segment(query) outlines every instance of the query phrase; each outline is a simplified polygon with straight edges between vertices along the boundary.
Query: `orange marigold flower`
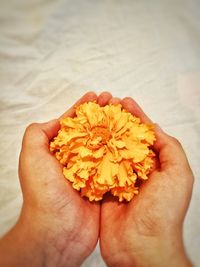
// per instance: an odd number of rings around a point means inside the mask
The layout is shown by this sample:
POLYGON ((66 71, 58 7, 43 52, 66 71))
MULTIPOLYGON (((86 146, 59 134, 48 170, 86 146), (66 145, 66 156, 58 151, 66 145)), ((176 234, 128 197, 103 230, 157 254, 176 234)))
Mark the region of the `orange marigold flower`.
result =
POLYGON ((97 201, 102 199, 104 194, 109 191, 121 201, 125 200, 130 201, 134 195, 138 193, 138 187, 136 183, 139 180, 146 180, 148 175, 152 169, 155 155, 151 148, 155 140, 153 125, 141 123, 140 119, 123 109, 120 104, 114 105, 111 104, 101 107, 95 102, 89 102, 81 105, 76 108, 76 116, 73 118, 68 117, 60 120, 61 127, 58 134, 50 145, 50 149, 63 166, 63 175, 71 182, 74 189, 81 191, 81 195, 88 197, 90 201, 96 200, 97 201))

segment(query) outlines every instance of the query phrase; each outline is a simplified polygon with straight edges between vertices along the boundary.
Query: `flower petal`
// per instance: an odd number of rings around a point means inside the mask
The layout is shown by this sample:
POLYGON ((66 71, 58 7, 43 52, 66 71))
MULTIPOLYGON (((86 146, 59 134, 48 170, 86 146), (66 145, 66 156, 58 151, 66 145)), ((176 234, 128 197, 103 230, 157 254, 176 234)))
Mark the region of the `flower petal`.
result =
POLYGON ((106 184, 111 186, 113 185, 115 181, 114 181, 116 174, 117 176, 119 166, 118 165, 118 164, 111 162, 109 158, 109 152, 103 157, 102 161, 98 167, 98 176, 96 180, 97 183, 102 184, 106 184))
POLYGON ((60 121, 61 127, 58 134, 50 144, 50 149, 63 166, 63 174, 72 184, 73 188, 81 192, 81 195, 88 197, 90 201, 97 201, 102 199, 104 194, 109 191, 121 201, 125 200, 130 201, 138 191, 138 187, 135 186, 136 181, 141 181, 147 179, 154 163, 154 159, 155 155, 151 148, 155 140, 153 125, 149 125, 141 123, 140 119, 123 109, 121 105, 108 105, 101 108, 96 102, 89 102, 81 105, 76 108, 76 117, 72 118, 65 118, 60 121))

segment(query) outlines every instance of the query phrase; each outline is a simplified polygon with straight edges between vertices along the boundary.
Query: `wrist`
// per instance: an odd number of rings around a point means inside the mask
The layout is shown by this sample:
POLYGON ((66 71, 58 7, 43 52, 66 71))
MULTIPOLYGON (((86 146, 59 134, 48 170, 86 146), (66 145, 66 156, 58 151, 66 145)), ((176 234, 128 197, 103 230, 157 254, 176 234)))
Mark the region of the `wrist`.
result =
POLYGON ((108 261, 106 261, 108 267, 115 267, 113 266, 124 267, 122 266, 130 267, 134 266, 135 267, 169 267, 167 266, 174 267, 193 267, 185 252, 181 236, 175 235, 177 236, 165 237, 151 237, 151 241, 149 237, 142 239, 138 241, 136 246, 131 244, 132 242, 125 246, 121 245, 118 250, 118 253, 109 257, 108 261))
POLYGON ((37 214, 30 212, 26 208, 26 212, 22 212, 21 216, 16 224, 0 241, 0 266, 9 267, 24 267, 28 266, 30 267, 57 266, 64 267, 62 266, 76 267, 80 266, 83 260, 82 255, 77 255, 77 257, 73 255, 74 251, 75 251, 73 243, 73 231, 70 235, 68 230, 63 231, 61 227, 54 227, 55 222, 55 218, 51 218, 47 215, 43 216, 43 220, 41 220, 41 216, 37 214))
POLYGON ((16 224, 0 241, 0 266, 11 267, 16 267, 21 266, 19 267, 31 266, 29 267, 35 266, 39 266, 37 267, 43 266, 43 259, 44 261, 42 247, 38 238, 38 235, 35 235, 33 230, 29 224, 29 227, 25 226, 20 219, 16 224))
POLYGON ((152 239, 150 243, 148 239, 147 246, 143 245, 144 246, 140 248, 140 251, 135 251, 133 258, 134 264, 135 267, 169 267, 167 266, 174 267, 192 267, 192 265, 187 256, 184 247, 181 235, 175 235, 168 237, 164 237, 152 239))
POLYGON ((66 267, 64 266, 73 267, 77 267, 81 265, 83 258, 79 253, 74 244, 74 240, 76 240, 75 230, 73 225, 68 222, 68 224, 62 221, 62 216, 55 212, 49 213, 44 212, 39 209, 33 210, 26 207, 22 212, 22 215, 20 219, 22 225, 24 225, 24 228, 30 228, 30 224, 32 229, 30 235, 33 236, 32 240, 34 240, 34 247, 37 243, 37 249, 36 253, 40 256, 40 261, 38 265, 33 265, 34 267, 39 265, 41 262, 45 267, 54 266, 66 267))

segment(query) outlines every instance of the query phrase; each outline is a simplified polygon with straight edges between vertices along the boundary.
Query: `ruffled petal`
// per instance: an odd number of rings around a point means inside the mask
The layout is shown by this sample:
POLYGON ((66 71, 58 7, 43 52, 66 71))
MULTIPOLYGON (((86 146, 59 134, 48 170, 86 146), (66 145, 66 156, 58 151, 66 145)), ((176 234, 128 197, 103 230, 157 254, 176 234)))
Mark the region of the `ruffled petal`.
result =
POLYGON ((81 195, 88 197, 90 201, 96 201, 101 200, 106 192, 110 192, 119 198, 119 201, 130 201, 139 190, 135 185, 138 180, 146 180, 153 167, 155 155, 151 147, 155 140, 154 129, 152 125, 143 124, 139 119, 123 109, 121 105, 108 105, 102 108, 96 102, 89 102, 81 105, 76 108, 76 117, 72 118, 65 118, 60 121, 61 127, 58 134, 50 144, 50 149, 63 166, 63 173, 66 179, 70 181, 74 189, 81 191, 81 195))
POLYGON ((115 180, 115 176, 117 175, 119 166, 115 163, 110 160, 109 155, 109 151, 103 158, 101 163, 99 164, 97 174, 98 172, 98 175, 95 181, 96 182, 99 184, 112 186, 114 184, 115 180))

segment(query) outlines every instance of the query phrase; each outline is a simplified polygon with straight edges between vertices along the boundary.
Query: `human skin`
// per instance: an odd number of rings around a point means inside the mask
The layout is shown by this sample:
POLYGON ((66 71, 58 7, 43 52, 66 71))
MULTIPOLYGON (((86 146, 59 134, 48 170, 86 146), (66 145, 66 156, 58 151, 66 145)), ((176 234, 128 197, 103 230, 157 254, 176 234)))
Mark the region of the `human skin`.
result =
MULTIPOLYGON (((57 135, 60 126, 58 120, 54 120, 47 123, 36 123, 32 124, 26 129, 23 140, 19 163, 19 174, 21 186, 23 194, 23 205, 20 217, 18 221, 11 231, 8 232, 0 242, 0 266, 9 267, 40 266, 53 267, 57 266, 62 267, 74 267, 79 266, 95 247, 99 236, 99 229, 100 207, 99 203, 91 203, 86 198, 81 198, 79 193, 71 187, 71 184, 63 177, 61 165, 53 155, 49 152, 49 143, 52 138, 57 135)), ((97 94, 89 92, 78 101, 75 105, 76 106, 84 102, 97 100, 97 94)), ((74 116, 74 106, 61 116, 63 117, 74 116)), ((102 99, 108 100, 106 95, 102 94, 102 99)))
MULTIPOLYGON (((166 266, 191 266, 185 253, 182 238, 182 224, 190 198, 192 189, 193 177, 186 158, 180 144, 174 139, 166 135, 158 127, 156 131, 157 137, 155 148, 161 162, 160 168, 154 171, 148 181, 142 187, 139 194, 129 203, 119 203, 111 198, 103 201, 102 205, 89 202, 86 198, 81 198, 79 193, 73 189, 68 181, 63 177, 61 165, 49 151, 49 141, 56 136, 60 126, 58 120, 54 120, 47 123, 31 124, 26 130, 23 140, 19 163, 19 174, 23 195, 23 205, 20 217, 15 226, 0 241, 0 266, 9 267, 41 266, 52 267, 75 267, 80 266, 84 260, 93 250, 100 235, 101 253, 108 266, 142 266, 166 266)), ((95 100, 102 106, 111 103, 120 103, 128 110, 146 122, 150 121, 133 100, 129 98, 123 99, 112 98, 111 94, 104 92, 99 97, 94 93, 90 92, 81 98, 75 105, 76 106, 82 103, 95 100)), ((65 113, 60 117, 74 116, 74 106, 65 113)))
MULTIPOLYGON (((130 267, 169 267, 187 267, 192 266, 185 252, 182 235, 183 223, 191 197, 194 178, 182 146, 175 138, 168 135, 157 125, 155 128, 157 142, 155 142, 154 149, 159 160, 159 164, 150 175, 148 180, 141 185, 138 196, 134 196, 132 201, 128 203, 120 203, 115 201, 113 197, 109 197, 103 200, 101 207, 101 219, 100 242, 101 252, 105 262, 110 267, 115 266, 119 267, 123 266, 130 267)), ((134 115, 141 118, 142 122, 148 123, 152 123, 135 101, 129 97, 122 100, 114 98, 109 101, 115 103, 121 103, 123 107, 134 115)))

